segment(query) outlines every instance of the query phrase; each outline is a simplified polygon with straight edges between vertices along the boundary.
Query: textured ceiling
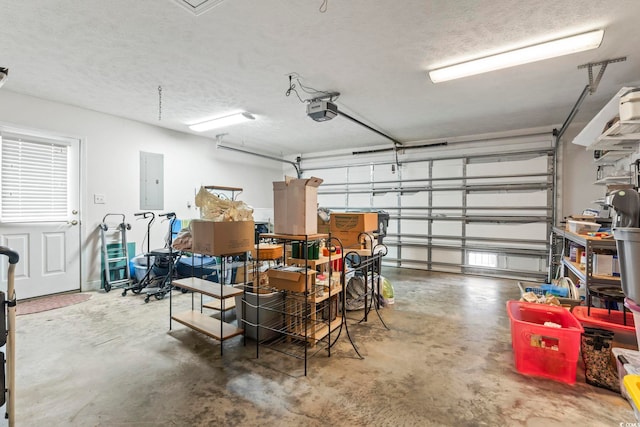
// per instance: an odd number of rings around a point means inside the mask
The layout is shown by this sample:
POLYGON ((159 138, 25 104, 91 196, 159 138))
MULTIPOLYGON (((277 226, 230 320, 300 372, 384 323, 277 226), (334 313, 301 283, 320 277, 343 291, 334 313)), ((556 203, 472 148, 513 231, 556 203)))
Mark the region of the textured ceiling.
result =
POLYGON ((285 97, 289 73, 299 73, 302 84, 323 90, 340 91, 339 109, 403 142, 543 126, 563 122, 587 81, 587 70, 577 70, 577 65, 623 56, 628 60, 608 67, 597 93, 587 98, 576 120, 587 121, 622 85, 640 80, 640 45, 637 41, 640 0, 534 0, 526 1, 500 0, 328 0, 325 14, 319 10, 323 0, 224 0, 198 17, 172 0, 0 0, 0 65, 10 69, 10 77, 3 89, 99 111, 185 132, 189 124, 236 110, 247 110, 258 117, 255 121, 204 133, 213 139, 217 133, 226 133, 225 142, 241 144, 269 153, 302 153, 327 149, 390 144, 388 140, 340 116, 323 124, 310 120, 296 95, 285 97), (600 49, 440 84, 431 83, 425 70, 498 51, 604 27, 605 37, 600 49), (162 117, 159 121, 158 86, 162 86, 162 117))

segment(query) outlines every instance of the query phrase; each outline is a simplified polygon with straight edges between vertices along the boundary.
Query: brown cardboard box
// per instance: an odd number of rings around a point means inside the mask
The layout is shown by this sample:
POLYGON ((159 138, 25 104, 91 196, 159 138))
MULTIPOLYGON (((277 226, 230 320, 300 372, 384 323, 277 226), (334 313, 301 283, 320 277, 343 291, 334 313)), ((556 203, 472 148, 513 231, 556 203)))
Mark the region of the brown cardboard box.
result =
POLYGON ((340 232, 375 232, 378 228, 378 214, 375 212, 332 212, 330 218, 330 227, 331 233, 340 232))
MULTIPOLYGON (((236 274, 233 283, 238 284, 245 283, 245 268, 242 264, 241 266, 236 267, 236 274)), ((246 283, 254 282, 256 277, 254 268, 249 267, 247 270, 247 278, 246 283)))
MULTIPOLYGON (((360 249, 365 244, 359 241, 360 232, 349 232, 351 231, 341 232, 337 231, 335 232, 331 231, 331 237, 334 238, 339 239, 339 242, 342 243, 343 248, 355 248, 360 249)), ((333 241, 331 244, 338 245, 338 241, 333 241)), ((362 237, 362 239, 366 239, 366 237, 362 237)))
POLYGON ((313 290, 313 286, 315 285, 315 271, 310 269, 305 273, 303 268, 288 267, 284 269, 270 269, 267 271, 269 279, 269 286, 282 290, 285 290, 293 292, 305 292, 305 282, 308 290, 313 290))
POLYGON ((317 194, 318 188, 323 181, 322 179, 314 177, 307 179, 297 179, 286 176, 285 181, 277 182, 273 182, 274 198, 274 233, 281 234, 304 235, 317 234, 317 194))
POLYGON ((371 234, 378 229, 378 214, 375 212, 355 212, 351 213, 335 212, 331 212, 330 227, 331 236, 340 239, 344 248, 360 248, 362 241, 369 242, 373 239, 366 237, 359 240, 360 233, 366 233, 371 234))
POLYGON ((253 221, 222 222, 218 222, 207 220, 193 220, 190 225, 193 239, 192 250, 195 253, 217 256, 235 254, 249 251, 253 249, 255 238, 255 229, 253 221))
POLYGON ((330 230, 330 223, 328 222, 323 221, 321 217, 319 216, 318 215, 317 222, 317 232, 320 234, 329 234, 330 230))

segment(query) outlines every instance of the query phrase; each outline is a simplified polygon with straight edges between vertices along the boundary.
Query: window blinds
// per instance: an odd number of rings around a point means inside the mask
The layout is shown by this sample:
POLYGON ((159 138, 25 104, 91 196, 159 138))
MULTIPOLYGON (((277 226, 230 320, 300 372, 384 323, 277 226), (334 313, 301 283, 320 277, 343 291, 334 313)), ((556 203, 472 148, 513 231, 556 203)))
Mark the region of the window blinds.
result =
POLYGON ((6 136, 1 139, 1 192, 0 221, 8 222, 66 221, 68 216, 68 145, 50 142, 34 141, 6 136))

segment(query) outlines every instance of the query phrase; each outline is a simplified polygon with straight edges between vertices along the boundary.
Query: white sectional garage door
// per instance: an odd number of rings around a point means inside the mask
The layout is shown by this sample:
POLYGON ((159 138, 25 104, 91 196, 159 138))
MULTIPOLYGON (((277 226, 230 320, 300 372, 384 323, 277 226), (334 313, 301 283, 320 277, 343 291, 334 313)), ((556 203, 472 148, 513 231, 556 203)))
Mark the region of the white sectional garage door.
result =
POLYGON ((360 154, 348 153, 302 157, 301 167, 305 177, 316 176, 325 180, 319 190, 319 205, 334 210, 382 210, 389 213, 390 219, 387 235, 382 241, 390 248, 384 264, 403 267, 538 280, 546 277, 548 258, 548 242, 553 218, 554 176, 555 160, 552 134, 548 133, 506 138, 459 142, 398 151, 397 155, 393 150, 368 152, 360 154))

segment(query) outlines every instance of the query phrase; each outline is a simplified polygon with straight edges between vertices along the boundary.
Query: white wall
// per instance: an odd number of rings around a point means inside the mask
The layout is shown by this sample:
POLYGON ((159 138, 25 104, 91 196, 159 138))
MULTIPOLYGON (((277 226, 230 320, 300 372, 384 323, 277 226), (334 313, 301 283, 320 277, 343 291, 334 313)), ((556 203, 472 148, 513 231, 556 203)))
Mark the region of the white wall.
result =
MULTIPOLYGON (((272 181, 282 180, 282 164, 277 162, 224 150, 217 150, 212 139, 181 133, 117 117, 2 90, 0 94, 0 124, 49 131, 58 135, 81 138, 83 169, 81 173, 81 190, 82 270, 81 285, 83 290, 94 289, 99 285, 100 264, 99 235, 97 228, 105 213, 124 213, 133 227, 128 236, 128 241, 135 241, 139 250, 146 230, 146 221, 136 221, 133 214, 139 211, 139 151, 164 154, 164 210, 158 212, 176 211, 178 218, 197 218, 199 213, 194 204, 194 194, 199 185, 219 185, 245 188, 239 198, 255 208, 272 208, 272 181), (106 204, 93 204, 93 196, 97 193, 106 195, 106 204), (191 208, 186 207, 188 202, 192 204, 191 208)), ((169 224, 156 222, 151 239, 151 247, 161 247, 169 224)), ((226 143, 233 145, 231 137, 226 143)))
POLYGON ((593 152, 586 150, 585 146, 574 144, 571 142, 587 123, 577 123, 571 125, 563 136, 559 153, 560 161, 558 169, 559 175, 558 187, 560 192, 558 222, 573 214, 581 214, 585 209, 590 208, 600 209, 601 207, 590 202, 605 196, 606 186, 595 185, 597 168, 594 162, 593 152))

